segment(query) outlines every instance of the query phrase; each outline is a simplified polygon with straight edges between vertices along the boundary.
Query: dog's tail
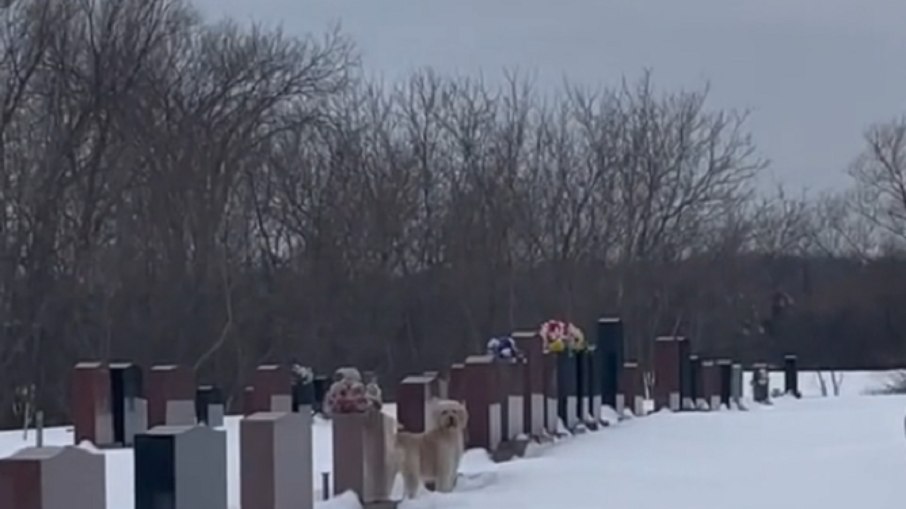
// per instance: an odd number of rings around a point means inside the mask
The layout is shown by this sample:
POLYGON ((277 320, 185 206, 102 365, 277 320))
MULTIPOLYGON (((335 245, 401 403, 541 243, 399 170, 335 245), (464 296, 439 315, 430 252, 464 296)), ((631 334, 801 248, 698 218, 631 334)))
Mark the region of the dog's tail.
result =
POLYGON ((400 431, 395 435, 395 442, 397 447, 409 448, 418 444, 419 435, 410 432, 400 431))

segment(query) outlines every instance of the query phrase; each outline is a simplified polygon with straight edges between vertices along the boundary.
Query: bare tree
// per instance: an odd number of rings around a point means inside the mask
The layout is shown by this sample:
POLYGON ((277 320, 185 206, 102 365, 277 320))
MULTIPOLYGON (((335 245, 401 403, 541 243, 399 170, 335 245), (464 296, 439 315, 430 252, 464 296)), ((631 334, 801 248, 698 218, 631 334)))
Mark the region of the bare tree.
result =
POLYGON ((817 200, 784 192, 757 196, 754 184, 765 164, 747 130, 746 114, 709 106, 707 86, 691 91, 659 91, 650 72, 611 88, 587 89, 568 85, 543 96, 521 72, 503 73, 500 80, 445 75, 425 68, 394 84, 365 79, 353 43, 337 30, 301 37, 226 22, 211 25, 180 0, 20 0, 4 10, 0 29, 0 387, 36 387, 27 411, 20 396, 0 390, 0 422, 17 424, 38 407, 52 424, 66 419, 66 370, 83 358, 184 363, 237 396, 254 364, 293 357, 322 371, 355 363, 390 381, 409 372, 442 367, 484 347, 487 338, 559 316, 587 329, 603 313, 619 313, 627 322, 629 355, 646 363, 654 335, 669 333, 689 335, 700 350, 748 361, 764 360, 791 348, 826 373, 846 362, 872 364, 906 360, 902 250, 903 195, 897 166, 902 164, 903 120, 869 130, 867 150, 852 167, 856 189, 817 200), (777 324, 774 342, 756 331, 777 324))
POLYGON ((877 124, 867 130, 865 136, 866 147, 850 167, 849 172, 856 184, 856 191, 853 196, 855 205, 863 216, 877 226, 901 240, 906 239, 906 117, 900 117, 885 123, 877 124))

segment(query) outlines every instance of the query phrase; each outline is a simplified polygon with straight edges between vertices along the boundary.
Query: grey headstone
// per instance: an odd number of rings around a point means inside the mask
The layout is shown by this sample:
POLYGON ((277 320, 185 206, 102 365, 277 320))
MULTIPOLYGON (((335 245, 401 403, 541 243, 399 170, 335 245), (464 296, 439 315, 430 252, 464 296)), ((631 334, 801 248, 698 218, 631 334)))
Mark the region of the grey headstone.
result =
POLYGON ((227 509, 227 489, 226 432, 204 426, 158 426, 145 433, 136 436, 134 456, 135 496, 135 509, 227 509))
POLYGON ((309 509, 313 508, 312 463, 312 416, 310 412, 259 412, 245 418, 240 423, 241 500, 243 508, 266 509, 309 509))

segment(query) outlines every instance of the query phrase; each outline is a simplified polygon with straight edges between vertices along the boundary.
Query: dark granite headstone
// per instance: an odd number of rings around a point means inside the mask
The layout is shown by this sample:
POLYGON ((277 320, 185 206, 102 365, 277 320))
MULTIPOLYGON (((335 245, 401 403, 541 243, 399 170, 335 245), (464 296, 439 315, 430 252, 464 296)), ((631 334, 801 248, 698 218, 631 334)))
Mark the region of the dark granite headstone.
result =
POLYGON ((602 372, 601 383, 602 404, 616 409, 616 396, 619 391, 619 382, 624 361, 624 323, 619 317, 606 317, 598 320, 597 329, 597 348, 596 352, 600 357, 600 364, 602 372))
POLYGON ((703 402, 701 390, 701 360, 699 356, 694 354, 687 356, 685 375, 683 380, 684 384, 683 409, 688 410, 693 410, 702 407, 703 402))
POLYGON ((109 369, 103 362, 82 362, 75 366, 72 377, 70 405, 74 427, 74 443, 78 444, 84 440, 88 440, 98 447, 106 447, 114 444, 114 437, 111 392, 111 381, 109 369))
POLYGON ((314 401, 313 409, 315 413, 323 413, 323 406, 325 397, 330 385, 330 381, 328 377, 323 375, 315 376, 313 381, 314 401))
POLYGON ((644 401, 644 387, 642 373, 636 362, 625 362, 621 370, 620 391, 618 395, 618 415, 623 416, 627 407, 636 416, 641 416, 645 415, 644 401))
POLYGON ((586 354, 585 350, 574 352, 575 370, 576 379, 575 383, 576 391, 577 405, 578 423, 586 423, 586 415, 590 414, 590 405, 588 400, 590 393, 587 386, 587 371, 586 354))
POLYGON ((719 372, 720 380, 720 404, 727 407, 728 409, 731 408, 732 396, 732 361, 728 359, 722 359, 717 361, 717 368, 719 372))
POLYGON ((148 378, 148 428, 165 425, 194 425, 196 421, 195 410, 195 380, 194 371, 186 367, 175 365, 156 365, 151 368, 148 378))
POLYGON ((256 413, 255 408, 254 387, 250 386, 244 386, 242 394, 242 416, 248 416, 256 413))
POLYGON ((110 363, 109 367, 111 379, 111 395, 114 437, 114 442, 126 446, 132 445, 135 434, 144 432, 147 428, 147 402, 144 395, 143 379, 141 367, 131 363, 110 363))
POLYGON ((718 410, 720 406, 720 374, 716 364, 713 360, 702 360, 701 364, 702 396, 707 403, 706 408, 710 410, 718 410))
POLYGON ((205 426, 159 426, 136 436, 134 449, 135 509, 227 509, 227 467, 226 432, 205 426))
POLYGON ((106 509, 105 455, 73 446, 59 447, 31 447, 22 449, 10 456, 0 459, 0 508, 7 509, 106 509))
POLYGON ((683 362, 689 355, 689 343, 686 338, 675 336, 664 336, 656 338, 654 349, 655 379, 654 395, 655 410, 667 409, 678 411, 681 407, 681 393, 683 362))
POLYGON ((207 425, 213 427, 220 427, 224 425, 224 421, 225 407, 223 394, 219 387, 208 385, 202 385, 197 388, 195 402, 196 418, 198 423, 207 425))
POLYGON ((315 393, 313 381, 305 382, 298 380, 294 380, 292 388, 292 408, 293 412, 299 412, 301 408, 307 408, 309 413, 310 413, 315 404, 315 393))
POLYGON ((430 418, 431 378, 423 375, 414 375, 406 377, 399 383, 396 394, 397 400, 396 412, 398 421, 402 429, 411 432, 422 432, 427 430, 430 418))
POLYGON ((731 386, 731 399, 736 407, 741 410, 743 409, 743 405, 742 401, 743 397, 743 366, 739 363, 735 363, 732 365, 731 386))
POLYGON ((497 367, 491 355, 471 356, 466 359, 463 386, 466 407, 469 415, 467 427, 468 447, 484 448, 492 452, 496 450, 502 441, 503 437, 502 416, 502 389, 497 376, 497 367))
POLYGON ((565 351, 557 354, 557 384, 559 392, 558 397, 558 416, 563 422, 567 429, 571 431, 575 430, 580 421, 579 416, 578 378, 576 356, 573 352, 565 351))
POLYGON ((784 376, 785 386, 784 388, 785 394, 800 398, 801 394, 798 387, 798 359, 796 355, 786 355, 784 358, 784 376))
POLYGON ((461 363, 451 365, 448 395, 449 399, 462 402, 465 400, 465 395, 463 391, 464 385, 465 365, 461 363))
POLYGON ((254 374, 252 385, 253 389, 251 413, 264 412, 292 412, 292 385, 293 377, 291 371, 284 366, 273 364, 259 365, 254 374))
POLYGON ((591 345, 588 350, 586 356, 586 368, 587 385, 589 392, 588 396, 590 408, 590 415, 592 422, 596 424, 602 421, 602 363, 603 359, 597 353, 597 345, 591 345))

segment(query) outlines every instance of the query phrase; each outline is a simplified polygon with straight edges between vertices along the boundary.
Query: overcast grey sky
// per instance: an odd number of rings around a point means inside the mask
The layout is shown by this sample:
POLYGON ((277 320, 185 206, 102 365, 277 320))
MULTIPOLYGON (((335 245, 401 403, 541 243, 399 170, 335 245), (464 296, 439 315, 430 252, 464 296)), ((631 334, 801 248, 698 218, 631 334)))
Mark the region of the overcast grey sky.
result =
POLYGON ((422 65, 466 75, 482 71, 486 78, 497 78, 504 67, 533 72, 541 86, 560 84, 564 76, 577 84, 614 85, 622 76, 635 77, 646 67, 653 69, 656 85, 662 89, 697 88, 710 80, 712 106, 752 109, 750 128, 764 156, 772 160, 771 177, 795 188, 838 188, 849 184, 843 170, 861 149, 862 133, 870 123, 906 113, 906 0, 520 0, 193 0, 209 20, 229 16, 240 21, 254 20, 272 25, 281 24, 288 34, 322 32, 336 21, 358 42, 367 70, 393 80, 422 65))

